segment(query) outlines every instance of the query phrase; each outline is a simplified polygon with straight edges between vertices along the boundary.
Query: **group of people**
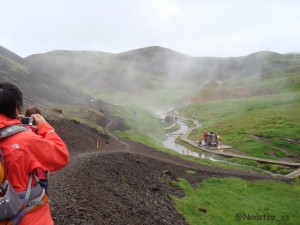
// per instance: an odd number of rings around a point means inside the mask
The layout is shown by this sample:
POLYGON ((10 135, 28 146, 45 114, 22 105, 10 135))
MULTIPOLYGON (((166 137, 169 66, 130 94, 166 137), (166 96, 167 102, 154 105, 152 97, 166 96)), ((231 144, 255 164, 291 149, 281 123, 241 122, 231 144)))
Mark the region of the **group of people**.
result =
POLYGON ((220 140, 221 140, 220 135, 219 133, 215 133, 212 131, 208 132, 204 131, 203 135, 204 143, 202 143, 202 145, 213 146, 215 146, 219 148, 220 140))
MULTIPOLYGON (((20 195, 25 192, 27 197, 27 189, 35 190, 37 186, 47 189, 47 171, 56 171, 61 169, 69 163, 69 153, 67 147, 61 138, 57 134, 54 129, 45 119, 37 108, 30 108, 25 115, 34 119, 35 125, 22 125, 20 118, 21 111, 23 107, 23 95, 19 88, 13 84, 6 82, 0 83, 0 132, 10 127, 15 127, 24 126, 28 128, 21 132, 14 133, 10 136, 4 137, 0 137, 0 147, 5 173, 5 178, 14 190, 20 195), (38 178, 32 180, 32 174, 38 178)), ((0 220, 0 224, 8 224, 9 221, 14 221, 13 224, 24 225, 54 225, 53 219, 52 219, 48 200, 40 205, 33 206, 32 210, 28 211, 23 211, 17 214, 17 220, 14 218, 8 218, 8 220, 0 220)), ((28 193, 30 198, 37 199, 32 193, 28 193)), ((31 202, 35 202, 28 199, 28 205, 23 205, 26 209, 31 202)), ((6 188, 0 184, 1 190, 6 188)), ((3 212, 0 212, 1 216, 3 216, 3 212)))
POLYGON ((172 123, 172 122, 176 123, 178 119, 177 116, 171 116, 167 115, 165 118, 165 122, 168 123, 172 123))

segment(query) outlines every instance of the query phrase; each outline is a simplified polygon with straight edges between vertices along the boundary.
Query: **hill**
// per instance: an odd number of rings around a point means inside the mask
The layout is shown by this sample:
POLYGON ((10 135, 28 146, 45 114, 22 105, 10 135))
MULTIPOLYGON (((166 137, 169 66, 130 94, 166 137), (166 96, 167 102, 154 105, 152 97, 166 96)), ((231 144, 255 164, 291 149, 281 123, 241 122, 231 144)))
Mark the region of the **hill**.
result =
POLYGON ((22 58, 10 51, 0 46, 0 77, 1 81, 10 82, 16 84, 22 91, 24 95, 26 105, 41 104, 45 103, 50 104, 58 104, 56 105, 66 104, 87 105, 91 98, 91 97, 73 88, 68 86, 60 81, 46 75, 45 71, 38 71, 30 65, 22 58))
POLYGON ((289 68, 291 70, 293 69, 299 71, 300 61, 300 54, 287 55, 283 55, 273 52, 259 52, 251 54, 247 56, 241 57, 218 58, 216 57, 193 57, 176 52, 166 48, 155 46, 128 51, 117 55, 118 59, 126 60, 131 65, 145 73, 162 76, 166 76, 173 79, 178 78, 182 80, 187 79, 202 79, 209 77, 214 79, 221 78, 225 79, 232 78, 249 76, 264 73, 271 70, 285 69, 289 68))
POLYGON ((167 102, 188 96, 197 97, 209 92, 213 99, 223 96, 223 98, 234 97, 229 90, 238 87, 239 93, 236 97, 244 97, 248 95, 276 93, 280 91, 299 88, 300 54, 292 54, 284 55, 272 52, 259 52, 243 57, 220 58, 212 57, 192 57, 161 47, 155 46, 114 54, 101 52, 79 51, 57 51, 29 56, 25 60, 38 71, 47 71, 48 75, 55 78, 64 83, 95 97, 100 97, 113 102, 120 103, 132 100, 131 104, 136 101, 153 102, 160 96, 164 96, 167 102), (277 83, 281 81, 280 90, 277 83))
POLYGON ((24 99, 24 109, 29 107, 36 106, 40 108, 44 116, 48 120, 60 120, 64 119, 71 120, 79 124, 83 124, 95 128, 98 132, 103 133, 103 130, 98 123, 103 125, 105 118, 103 117, 99 117, 99 109, 107 109, 111 106, 109 104, 99 99, 95 99, 77 89, 73 88, 62 82, 48 75, 48 72, 43 69, 39 70, 33 67, 25 60, 14 53, 0 46, 0 78, 1 82, 10 82, 18 86, 23 93, 24 99))

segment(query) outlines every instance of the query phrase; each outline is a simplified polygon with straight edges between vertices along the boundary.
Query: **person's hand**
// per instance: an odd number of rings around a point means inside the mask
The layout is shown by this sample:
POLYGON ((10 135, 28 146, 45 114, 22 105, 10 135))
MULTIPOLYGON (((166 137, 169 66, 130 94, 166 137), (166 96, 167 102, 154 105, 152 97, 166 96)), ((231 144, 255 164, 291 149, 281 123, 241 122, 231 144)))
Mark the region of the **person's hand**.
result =
POLYGON ((38 114, 33 114, 32 116, 35 122, 36 126, 39 126, 41 124, 46 122, 46 121, 42 115, 38 114))
POLYGON ((26 116, 24 115, 22 115, 18 114, 18 119, 20 120, 24 117, 26 116))

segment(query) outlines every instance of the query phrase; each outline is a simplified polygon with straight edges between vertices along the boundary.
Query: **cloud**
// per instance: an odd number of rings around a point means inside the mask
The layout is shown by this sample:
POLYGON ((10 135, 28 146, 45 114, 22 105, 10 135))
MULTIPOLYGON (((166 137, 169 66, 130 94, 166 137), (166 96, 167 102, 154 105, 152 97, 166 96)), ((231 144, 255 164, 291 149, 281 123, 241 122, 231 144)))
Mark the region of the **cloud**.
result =
POLYGON ((300 7, 300 2, 295 0, 267 0, 263 1, 253 0, 234 0, 222 1, 212 0, 208 1, 200 0, 130 0, 126 1, 118 0, 84 0, 30 0, 22 1, 14 0, 6 1, 2 0, 0 11, 0 44, 22 56, 58 49, 106 51, 110 52, 120 52, 153 45, 158 45, 169 48, 194 56, 236 56, 245 55, 258 51, 269 49, 282 53, 299 51, 300 28, 299 27, 300 15, 297 11, 300 7))

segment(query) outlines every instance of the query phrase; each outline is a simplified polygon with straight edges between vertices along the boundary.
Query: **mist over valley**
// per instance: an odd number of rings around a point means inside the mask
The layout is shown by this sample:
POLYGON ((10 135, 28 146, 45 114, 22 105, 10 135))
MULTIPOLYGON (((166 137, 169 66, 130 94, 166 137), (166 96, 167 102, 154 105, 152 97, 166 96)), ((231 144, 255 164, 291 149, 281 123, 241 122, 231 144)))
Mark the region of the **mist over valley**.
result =
POLYGON ((116 54, 100 52, 82 51, 53 51, 48 53, 32 55, 24 59, 34 70, 44 74, 94 97, 109 101, 116 104, 141 104, 146 101, 155 104, 169 103, 186 97, 200 100, 241 97, 280 93, 284 91, 299 91, 300 54, 284 55, 272 52, 260 52, 242 57, 220 58, 193 57, 161 47, 147 47, 116 54))
POLYGON ((254 53, 247 56, 223 58, 211 57, 193 57, 165 48, 156 46, 127 51, 119 54, 91 51, 75 51, 59 50, 33 55, 23 58, 0 46, 0 82, 11 82, 22 90, 24 97, 24 108, 36 106, 42 109, 43 115, 65 142, 71 154, 70 164, 60 172, 50 177, 51 205, 55 224, 154 224, 195 224, 187 221, 206 221, 206 211, 217 221, 233 224, 232 216, 241 209, 241 201, 245 211, 273 205, 273 215, 288 214, 294 224, 298 224, 299 192, 298 183, 300 159, 300 54, 281 54, 267 51, 254 53), (206 131, 221 133, 220 148, 199 145, 206 131), (188 206, 196 200, 205 198, 210 204, 188 206), (249 203, 249 198, 255 199, 260 195, 267 200, 249 203), (220 207, 220 202, 233 202, 227 207, 220 207), (198 213, 191 216, 187 214, 195 209, 198 213), (163 145, 167 139, 171 140, 168 146, 163 145), (214 215, 224 215, 220 220, 214 215), (195 186, 205 184, 198 190, 195 186), (180 146, 179 150, 175 151, 174 146, 180 146), (285 202, 291 202, 291 206, 286 206, 285 202))

